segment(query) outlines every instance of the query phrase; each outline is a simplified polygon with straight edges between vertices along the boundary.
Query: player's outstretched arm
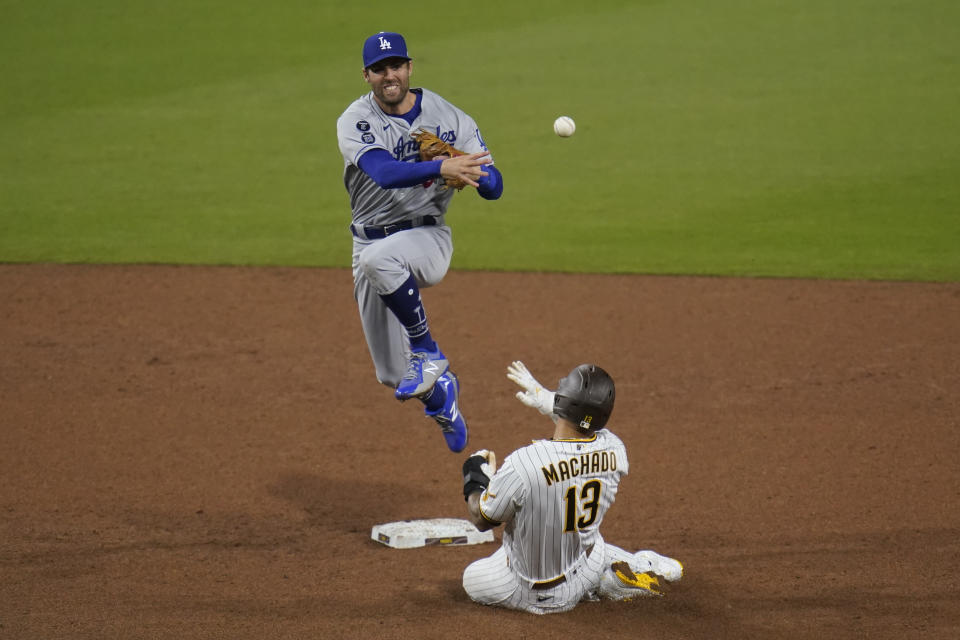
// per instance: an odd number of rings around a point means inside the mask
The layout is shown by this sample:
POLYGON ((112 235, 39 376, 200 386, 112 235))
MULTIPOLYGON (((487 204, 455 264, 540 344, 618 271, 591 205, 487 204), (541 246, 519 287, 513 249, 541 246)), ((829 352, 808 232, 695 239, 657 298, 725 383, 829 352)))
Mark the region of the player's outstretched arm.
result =
POLYGON ((490 154, 487 150, 474 153, 450 157, 443 160, 441 167, 441 176, 450 182, 461 181, 473 187, 480 187, 478 180, 489 175, 483 168, 490 159, 490 154))
POLYGON ((373 149, 360 156, 358 163, 359 168, 372 178, 378 186, 385 189, 394 189, 415 186, 437 177, 440 170, 441 160, 414 163, 395 160, 392 155, 382 149, 373 149))
POLYGON ((554 404, 554 392, 547 389, 535 379, 526 367, 521 361, 515 361, 508 366, 507 377, 525 390, 517 392, 516 396, 524 405, 537 409, 541 414, 550 416, 556 423, 557 417, 553 412, 554 404))

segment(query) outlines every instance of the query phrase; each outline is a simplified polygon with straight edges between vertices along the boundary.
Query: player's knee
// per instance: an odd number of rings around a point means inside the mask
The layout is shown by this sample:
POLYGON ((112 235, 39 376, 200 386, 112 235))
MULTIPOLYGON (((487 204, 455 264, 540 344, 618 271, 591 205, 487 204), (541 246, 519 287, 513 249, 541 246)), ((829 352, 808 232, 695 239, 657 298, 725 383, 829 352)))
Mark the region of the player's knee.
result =
POLYGON ((477 603, 489 605, 501 604, 510 598, 514 590, 514 585, 508 580, 499 579, 491 573, 489 563, 482 560, 478 560, 467 567, 464 572, 462 582, 464 590, 471 599, 477 603))
POLYGON ((370 255, 370 251, 366 251, 361 253, 358 259, 358 267, 361 272, 368 280, 373 281, 372 275, 375 275, 377 271, 377 265, 379 261, 376 256, 370 255))
POLYGON ((479 588, 479 583, 477 579, 476 571, 471 571, 473 564, 464 571, 462 583, 463 588, 466 593, 473 601, 484 604, 491 604, 486 591, 479 588))
POLYGON ((443 265, 439 265, 432 269, 426 270, 421 274, 418 272, 421 289, 434 286, 440 283, 444 278, 447 272, 447 266, 443 265))
POLYGON ((477 600, 475 594, 479 593, 477 586, 479 572, 477 566, 479 562, 473 562, 464 571, 462 579, 462 583, 464 590, 473 600, 477 600))
POLYGON ((358 257, 358 266, 367 279, 374 283, 387 279, 396 279, 397 274, 405 273, 406 269, 397 257, 381 250, 379 244, 373 244, 360 253, 358 257))

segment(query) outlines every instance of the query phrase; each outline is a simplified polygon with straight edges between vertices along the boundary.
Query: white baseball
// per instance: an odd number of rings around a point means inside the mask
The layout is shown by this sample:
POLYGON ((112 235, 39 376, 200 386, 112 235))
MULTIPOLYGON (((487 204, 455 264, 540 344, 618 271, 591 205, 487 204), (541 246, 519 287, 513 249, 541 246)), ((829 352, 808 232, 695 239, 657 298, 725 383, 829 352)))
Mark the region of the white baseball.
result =
POLYGON ((574 120, 568 116, 560 116, 554 122, 553 127, 556 134, 561 137, 568 137, 573 135, 576 129, 576 126, 574 120))

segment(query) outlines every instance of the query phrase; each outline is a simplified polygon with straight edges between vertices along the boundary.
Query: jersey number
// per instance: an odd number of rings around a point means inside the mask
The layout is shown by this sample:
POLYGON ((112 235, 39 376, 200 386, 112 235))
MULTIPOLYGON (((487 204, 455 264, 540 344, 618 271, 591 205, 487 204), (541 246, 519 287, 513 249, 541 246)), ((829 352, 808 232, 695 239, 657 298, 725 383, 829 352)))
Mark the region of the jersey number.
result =
POLYGON ((571 486, 565 494, 565 517, 564 532, 572 532, 592 525, 596 519, 602 486, 600 480, 593 480, 584 484, 582 488, 576 485, 571 486), (581 514, 578 519, 578 513, 581 514))

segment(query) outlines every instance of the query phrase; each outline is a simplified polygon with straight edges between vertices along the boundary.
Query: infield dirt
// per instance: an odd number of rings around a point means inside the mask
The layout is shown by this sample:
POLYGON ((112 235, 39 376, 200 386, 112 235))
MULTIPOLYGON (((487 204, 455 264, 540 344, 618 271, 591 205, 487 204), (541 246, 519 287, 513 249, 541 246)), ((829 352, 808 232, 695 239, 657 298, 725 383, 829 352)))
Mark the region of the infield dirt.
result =
POLYGON ((663 600, 584 603, 569 614, 539 617, 473 605, 459 585, 463 568, 495 545, 392 550, 369 539, 372 525, 397 519, 464 516, 459 455, 449 453, 438 430, 414 402, 400 404, 374 380, 346 270, 140 266, 0 265, 0 638, 589 638, 957 638, 960 625, 960 284, 451 272, 440 286, 423 292, 431 326, 462 382, 462 409, 471 426, 470 451, 490 447, 501 458, 530 439, 549 436, 551 423, 517 402, 505 366, 519 358, 548 386, 581 361, 601 364, 617 381, 617 403, 610 425, 627 446, 632 468, 601 530, 608 541, 628 549, 650 548, 682 560, 687 574, 663 600))

